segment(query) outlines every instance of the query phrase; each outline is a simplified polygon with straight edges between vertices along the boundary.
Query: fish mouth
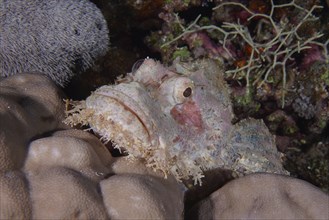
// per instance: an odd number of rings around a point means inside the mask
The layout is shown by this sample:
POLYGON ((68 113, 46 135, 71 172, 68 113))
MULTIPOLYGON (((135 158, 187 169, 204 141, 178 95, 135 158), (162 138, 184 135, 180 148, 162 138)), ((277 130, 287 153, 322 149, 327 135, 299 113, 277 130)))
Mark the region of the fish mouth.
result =
POLYGON ((121 91, 113 86, 105 86, 100 88, 93 93, 96 103, 103 103, 99 105, 101 114, 105 115, 111 129, 109 138, 121 147, 128 148, 132 145, 145 147, 149 148, 157 143, 157 140, 153 131, 155 127, 152 122, 151 116, 147 109, 138 103, 137 99, 132 98, 141 92, 132 87, 127 86, 128 93, 121 91))
POLYGON ((133 110, 133 108, 128 106, 128 105, 124 104, 126 103, 124 102, 119 99, 115 97, 111 97, 109 96, 107 97, 111 99, 115 102, 122 106, 122 107, 133 115, 134 115, 137 120, 142 126, 148 135, 150 139, 151 137, 151 136, 148 128, 146 124, 143 119, 139 116, 135 110, 133 110))

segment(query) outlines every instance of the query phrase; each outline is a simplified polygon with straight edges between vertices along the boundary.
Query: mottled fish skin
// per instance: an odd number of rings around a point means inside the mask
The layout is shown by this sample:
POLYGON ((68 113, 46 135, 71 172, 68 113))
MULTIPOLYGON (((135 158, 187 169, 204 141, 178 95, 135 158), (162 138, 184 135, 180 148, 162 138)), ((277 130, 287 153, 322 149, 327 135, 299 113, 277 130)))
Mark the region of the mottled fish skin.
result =
POLYGON ((215 168, 222 168, 231 170, 240 175, 256 172, 268 172, 284 174, 289 174, 282 168, 281 155, 276 148, 274 138, 261 120, 247 119, 232 125, 232 120, 234 116, 228 87, 222 75, 224 71, 222 65, 213 61, 205 59, 188 63, 176 62, 170 67, 166 68, 152 59, 145 59, 138 69, 130 73, 124 78, 119 79, 116 85, 106 85, 99 88, 90 95, 85 101, 73 102, 73 109, 68 111, 65 123, 73 125, 80 124, 87 124, 105 140, 111 140, 120 149, 127 151, 129 158, 144 158, 146 166, 163 171, 164 175, 171 174, 178 180, 193 178, 195 183, 200 183, 203 176, 203 171, 215 168))

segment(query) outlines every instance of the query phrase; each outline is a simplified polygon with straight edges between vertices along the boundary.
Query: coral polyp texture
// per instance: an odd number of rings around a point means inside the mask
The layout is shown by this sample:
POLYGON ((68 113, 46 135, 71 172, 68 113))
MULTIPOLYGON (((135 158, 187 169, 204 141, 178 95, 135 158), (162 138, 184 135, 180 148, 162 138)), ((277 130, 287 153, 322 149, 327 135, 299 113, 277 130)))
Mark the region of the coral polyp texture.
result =
POLYGON ((129 153, 128 158, 142 158, 147 166, 163 172, 165 176, 172 174, 179 180, 190 178, 194 179, 194 184, 201 183, 204 171, 216 168, 221 168, 231 170, 240 175, 256 172, 269 172, 287 174, 281 163, 281 154, 277 151, 274 139, 262 121, 253 119, 245 119, 235 124, 231 122, 234 117, 231 104, 229 90, 223 78, 223 64, 208 60, 198 60, 190 63, 176 62, 170 67, 166 68, 158 62, 151 59, 145 59, 138 69, 128 73, 126 77, 118 79, 117 85, 106 85, 99 88, 95 91, 84 101, 69 101, 67 116, 65 123, 72 125, 88 125, 106 141, 112 141, 120 150, 129 153))
POLYGON ((0 40, 0 74, 2 77, 24 72, 37 72, 46 74, 58 84, 62 86, 76 73, 82 71, 91 66, 95 58, 105 54, 108 48, 109 43, 108 28, 105 20, 100 10, 92 3, 87 0, 33 0, 29 1, 19 0, 4 0, 0 2, 0 27, 1 31, 0 40))

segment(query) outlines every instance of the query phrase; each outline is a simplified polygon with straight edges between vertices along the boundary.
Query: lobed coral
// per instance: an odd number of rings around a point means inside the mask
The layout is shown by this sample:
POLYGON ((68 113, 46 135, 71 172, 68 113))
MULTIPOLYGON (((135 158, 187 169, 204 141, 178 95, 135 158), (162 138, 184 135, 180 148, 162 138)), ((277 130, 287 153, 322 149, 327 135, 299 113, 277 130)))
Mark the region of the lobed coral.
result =
POLYGON ((196 204, 187 215, 187 219, 242 219, 246 218, 255 219, 327 219, 329 216, 328 210, 329 196, 308 183, 304 181, 285 176, 269 174, 252 174, 232 181, 213 193, 207 198, 196 204))
POLYGON ((47 1, 39 0, 26 1, 22 0, 4 0, 0 2, 0 27, 1 31, 0 40, 0 75, 4 77, 24 72, 37 72, 46 74, 58 84, 62 86, 76 73, 91 66, 95 58, 105 54, 108 48, 109 42, 108 30, 106 22, 100 10, 92 3, 87 0, 51 0, 47 1))
POLYGON ((45 76, 33 74, 19 74, 0 81, 0 179, 0 219, 125 219, 129 218, 150 219, 180 219, 183 211, 183 191, 176 181, 171 177, 165 180, 158 174, 148 169, 139 161, 129 165, 124 158, 114 159, 104 145, 93 135, 80 130, 71 130, 61 122, 64 118, 64 104, 61 99, 62 95, 59 89, 45 76))

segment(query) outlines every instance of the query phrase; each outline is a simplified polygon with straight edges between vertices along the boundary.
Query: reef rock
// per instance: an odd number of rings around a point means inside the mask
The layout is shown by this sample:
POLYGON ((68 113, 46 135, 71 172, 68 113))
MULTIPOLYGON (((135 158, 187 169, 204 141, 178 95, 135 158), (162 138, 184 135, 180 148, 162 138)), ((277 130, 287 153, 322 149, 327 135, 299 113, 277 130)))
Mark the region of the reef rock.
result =
POLYGON ((277 151, 274 139, 263 122, 253 119, 247 119, 232 125, 233 113, 230 98, 230 93, 222 75, 223 71, 215 62, 208 60, 196 61, 192 63, 175 63, 172 67, 166 68, 159 63, 151 59, 145 59, 136 70, 130 73, 124 78, 119 79, 117 84, 102 86, 95 91, 84 101, 70 101, 73 108, 67 111, 68 116, 64 122, 73 125, 79 124, 88 125, 105 140, 113 141, 118 149, 128 152, 130 158, 141 158, 145 160, 146 166, 163 171, 164 175, 172 174, 179 180, 191 178, 200 183, 203 176, 203 171, 216 168, 230 169, 240 175, 257 172, 267 172, 283 174, 287 174, 281 163, 281 154, 277 151))

